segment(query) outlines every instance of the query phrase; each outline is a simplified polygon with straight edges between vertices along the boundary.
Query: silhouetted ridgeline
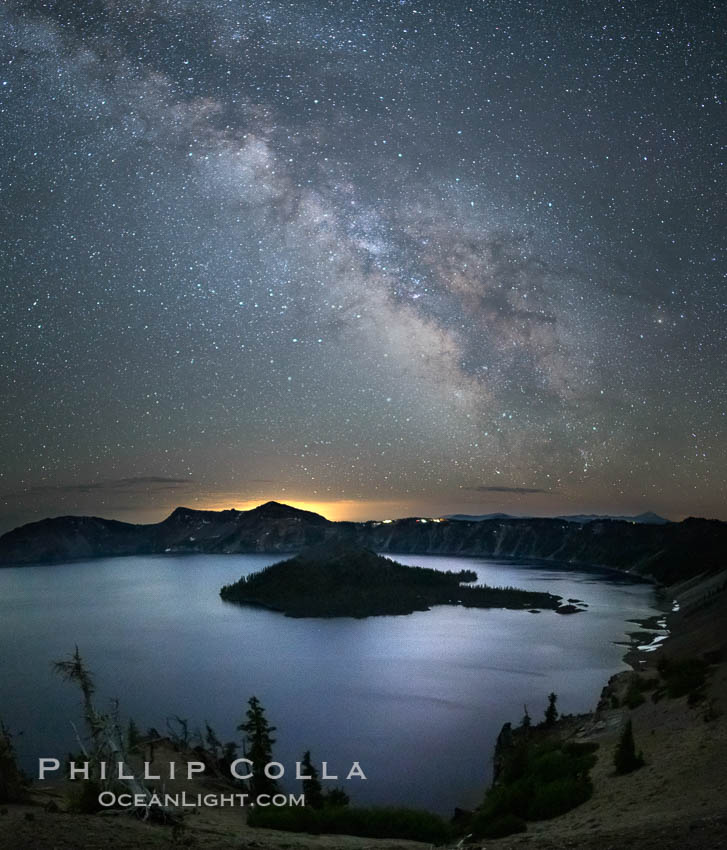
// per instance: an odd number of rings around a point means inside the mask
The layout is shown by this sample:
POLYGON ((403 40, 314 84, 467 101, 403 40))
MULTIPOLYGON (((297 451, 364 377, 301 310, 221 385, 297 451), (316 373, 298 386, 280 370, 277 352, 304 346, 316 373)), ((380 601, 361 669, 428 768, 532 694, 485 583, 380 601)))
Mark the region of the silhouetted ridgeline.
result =
POLYGON ((501 519, 423 523, 409 518, 385 524, 376 522, 361 523, 331 522, 316 514, 271 502, 249 511, 200 511, 179 507, 161 524, 137 525, 89 517, 60 517, 27 524, 0 537, 0 565, 67 561, 78 558, 171 552, 236 553, 286 553, 333 540, 382 552, 395 553, 534 558, 575 563, 602 565, 648 575, 666 583, 722 566, 727 548, 727 523, 694 518, 664 525, 646 525, 614 520, 599 520, 582 524, 547 518, 501 519))
POLYGON ((547 593, 482 586, 466 586, 461 582, 474 582, 477 577, 475 571, 445 572, 428 568, 405 566, 366 549, 333 544, 316 547, 287 560, 274 564, 221 589, 220 594, 225 601, 265 607, 296 617, 364 617, 425 611, 437 604, 460 604, 466 607, 523 609, 528 608, 558 609, 561 598, 547 593))

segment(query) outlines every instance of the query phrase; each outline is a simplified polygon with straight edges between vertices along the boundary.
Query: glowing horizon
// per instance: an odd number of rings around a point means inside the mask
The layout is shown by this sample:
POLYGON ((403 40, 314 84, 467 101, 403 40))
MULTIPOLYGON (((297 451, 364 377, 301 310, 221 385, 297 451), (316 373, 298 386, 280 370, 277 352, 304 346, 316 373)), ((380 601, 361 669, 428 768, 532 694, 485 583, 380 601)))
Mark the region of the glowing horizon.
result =
MULTIPOLYGON (((278 494, 248 499, 240 499, 233 496, 204 496, 184 498, 155 507, 119 509, 108 508, 94 511, 71 511, 71 515, 92 515, 129 522, 149 524, 164 521, 176 508, 183 507, 203 511, 222 511, 234 509, 244 513, 271 501, 318 514, 333 522, 349 521, 354 522, 393 520, 415 517, 438 518, 450 515, 463 514, 476 516, 501 513, 517 518, 540 517, 544 518, 568 515, 634 516, 647 512, 643 507, 625 510, 603 507, 580 509, 569 506, 548 511, 512 505, 475 505, 453 501, 449 504, 438 503, 410 502, 403 500, 357 500, 353 499, 321 500, 291 498, 278 494)), ((669 514, 665 512, 652 511, 673 522, 683 520, 685 516, 669 514)), ((46 515, 62 515, 70 512, 64 511, 46 515)))

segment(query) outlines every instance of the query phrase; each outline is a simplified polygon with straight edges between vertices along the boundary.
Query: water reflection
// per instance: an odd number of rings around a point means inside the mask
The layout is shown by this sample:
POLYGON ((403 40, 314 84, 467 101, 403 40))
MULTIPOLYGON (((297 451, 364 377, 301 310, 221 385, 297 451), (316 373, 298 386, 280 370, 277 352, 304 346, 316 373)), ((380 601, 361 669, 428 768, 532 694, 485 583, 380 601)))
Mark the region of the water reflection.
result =
POLYGON ((398 802, 444 811, 478 802, 488 780, 493 742, 503 721, 520 719, 525 703, 536 721, 554 689, 562 712, 582 712, 593 707, 608 676, 624 667, 621 660, 627 620, 654 614, 652 589, 607 572, 574 571, 541 564, 513 564, 441 557, 397 556, 404 563, 447 569, 474 568, 481 582, 547 591, 588 603, 587 613, 570 616, 443 606, 406 616, 327 620, 292 620, 275 613, 222 603, 218 588, 276 560, 273 556, 200 556, 103 559, 60 566, 0 570, 0 619, 5 649, 0 660, 0 678, 4 682, 1 713, 8 726, 25 734, 17 739, 18 749, 29 768, 38 756, 62 756, 75 745, 68 721, 79 718, 78 693, 52 675, 51 662, 70 653, 77 643, 98 681, 99 702, 115 696, 140 727, 164 728, 166 716, 188 717, 191 728, 209 722, 223 740, 234 739, 249 695, 257 694, 277 728, 276 758, 290 766, 309 748, 315 758, 345 772, 352 761, 360 761, 369 779, 346 786, 358 803, 398 802))

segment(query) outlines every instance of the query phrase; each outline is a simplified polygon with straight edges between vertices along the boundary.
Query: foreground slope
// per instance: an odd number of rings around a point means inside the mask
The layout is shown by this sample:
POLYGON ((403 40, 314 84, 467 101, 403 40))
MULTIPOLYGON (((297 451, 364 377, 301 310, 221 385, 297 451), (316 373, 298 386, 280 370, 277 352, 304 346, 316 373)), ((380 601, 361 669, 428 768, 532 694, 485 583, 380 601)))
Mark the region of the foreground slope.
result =
POLYGON ((727 847, 727 807, 725 803, 725 765, 727 761, 727 610, 727 569, 719 573, 674 585, 670 589, 680 608, 666 616, 671 635, 657 652, 631 652, 628 656, 636 671, 614 675, 605 689, 597 711, 587 716, 566 719, 560 723, 561 734, 575 741, 595 741, 600 744, 598 761, 591 772, 595 792, 589 801, 555 820, 530 824, 527 833, 485 843, 494 850, 518 850, 522 848, 600 850, 633 847, 642 850, 706 850, 727 847), (613 758, 622 725, 631 718, 636 745, 643 753, 645 765, 631 774, 615 776, 613 758), (678 696, 670 696, 664 675, 665 661, 692 669, 706 662, 706 682, 678 696), (635 681, 645 688, 642 702, 633 699, 635 681))

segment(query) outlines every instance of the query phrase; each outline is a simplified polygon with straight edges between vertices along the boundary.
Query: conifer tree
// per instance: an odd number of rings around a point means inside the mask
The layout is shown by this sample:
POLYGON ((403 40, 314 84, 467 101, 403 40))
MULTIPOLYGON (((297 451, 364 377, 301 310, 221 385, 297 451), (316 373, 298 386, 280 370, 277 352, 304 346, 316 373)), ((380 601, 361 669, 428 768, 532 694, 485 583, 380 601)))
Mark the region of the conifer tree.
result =
POLYGON ((250 786, 251 793, 256 796, 263 794, 274 794, 278 789, 277 782, 266 775, 265 770, 266 765, 273 761, 272 754, 272 745, 276 742, 271 733, 277 728, 268 724, 264 709, 257 697, 253 696, 249 699, 246 720, 236 728, 245 734, 244 749, 247 758, 252 762, 250 786))
POLYGON ((548 699, 548 706, 545 712, 545 723, 546 727, 552 727, 555 723, 558 717, 558 711, 556 706, 557 700, 557 696, 554 692, 550 692, 548 699))
POLYGON ((334 787, 327 791, 325 795, 324 804, 325 805, 333 808, 346 806, 350 803, 350 798, 342 788, 338 787, 334 787))
POLYGON ((614 756, 614 763, 617 774, 627 774, 643 766, 644 762, 642 754, 636 752, 631 719, 629 718, 622 731, 614 756))
POLYGON ((324 797, 318 773, 311 761, 310 751, 306 751, 301 762, 301 775, 306 778, 301 779, 306 805, 315 809, 319 809, 323 807, 324 801, 324 797))
POLYGON ((503 726, 496 741, 493 757, 492 786, 496 784, 505 765, 512 754, 514 745, 513 740, 512 727, 510 722, 506 722, 503 726))

